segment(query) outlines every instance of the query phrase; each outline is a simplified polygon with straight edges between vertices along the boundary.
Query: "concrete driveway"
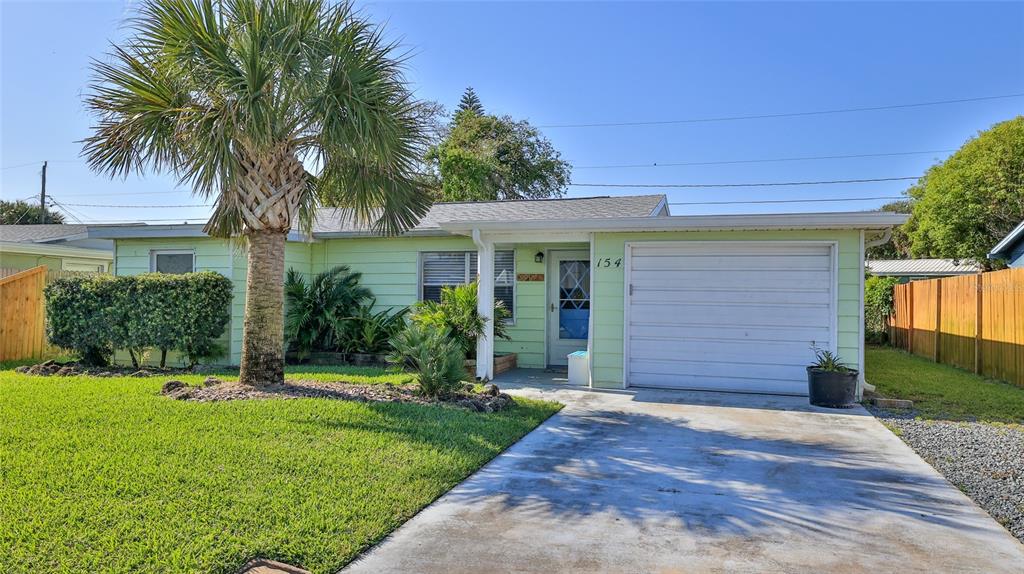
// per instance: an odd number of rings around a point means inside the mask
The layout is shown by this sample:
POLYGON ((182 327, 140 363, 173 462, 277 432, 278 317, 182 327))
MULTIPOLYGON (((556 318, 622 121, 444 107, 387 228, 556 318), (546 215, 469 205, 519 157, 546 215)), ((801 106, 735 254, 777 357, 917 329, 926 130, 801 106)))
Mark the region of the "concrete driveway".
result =
POLYGON ((619 393, 524 388, 513 393, 565 402, 567 408, 434 503, 349 567, 346 572, 482 573, 487 572, 985 572, 1024 572, 1024 547, 864 410, 828 411, 806 407, 806 399, 744 395, 647 391, 619 393))

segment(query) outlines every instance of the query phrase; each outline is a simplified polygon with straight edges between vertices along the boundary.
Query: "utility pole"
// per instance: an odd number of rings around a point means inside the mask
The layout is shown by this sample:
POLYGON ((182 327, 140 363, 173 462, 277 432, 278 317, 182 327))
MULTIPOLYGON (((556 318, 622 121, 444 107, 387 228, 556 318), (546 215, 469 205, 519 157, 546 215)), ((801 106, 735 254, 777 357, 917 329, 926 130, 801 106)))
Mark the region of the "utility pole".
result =
POLYGON ((39 224, 46 224, 46 181, 47 161, 44 161, 42 168, 41 175, 40 209, 41 208, 39 224))

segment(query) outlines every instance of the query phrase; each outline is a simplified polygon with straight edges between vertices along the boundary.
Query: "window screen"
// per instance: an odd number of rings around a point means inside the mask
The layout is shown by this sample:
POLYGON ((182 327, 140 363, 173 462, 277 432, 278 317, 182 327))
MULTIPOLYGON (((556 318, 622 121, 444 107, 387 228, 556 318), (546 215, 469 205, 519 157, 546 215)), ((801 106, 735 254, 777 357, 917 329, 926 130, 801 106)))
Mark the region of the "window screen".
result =
MULTIPOLYGON (((468 283, 476 278, 478 270, 476 252, 424 252, 421 259, 422 300, 439 301, 442 287, 468 283)), ((503 301, 505 306, 514 316, 515 284, 515 270, 514 251, 495 251, 495 299, 503 301)))
POLYGON ((165 252, 153 251, 151 258, 151 271, 173 274, 180 274, 189 273, 194 271, 194 253, 181 251, 173 252, 165 252))

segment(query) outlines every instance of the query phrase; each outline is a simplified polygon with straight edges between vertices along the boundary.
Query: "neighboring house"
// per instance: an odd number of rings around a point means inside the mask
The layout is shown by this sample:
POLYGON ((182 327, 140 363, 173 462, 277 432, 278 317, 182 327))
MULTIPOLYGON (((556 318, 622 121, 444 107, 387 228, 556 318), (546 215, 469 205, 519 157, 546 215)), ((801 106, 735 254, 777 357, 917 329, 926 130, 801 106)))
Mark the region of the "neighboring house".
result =
POLYGON ((1024 220, 1019 224, 997 244, 987 256, 991 259, 997 259, 1006 261, 1009 267, 1024 267, 1024 220))
POLYGON ((113 241, 90 236, 91 226, 67 224, 41 224, 37 225, 0 225, 0 268, 6 269, 23 270, 42 265, 51 270, 72 271, 110 272, 113 261, 113 241))
POLYGON ((866 271, 872 275, 884 277, 898 277, 901 284, 912 280, 975 274, 981 272, 981 267, 975 263, 963 260, 945 259, 900 259, 895 260, 869 260, 865 262, 866 271))
MULTIPOLYGON (((377 237, 336 210, 321 210, 310 236, 292 233, 286 246, 286 266, 310 275, 344 263, 362 274, 362 284, 372 289, 379 305, 397 307, 438 297, 442 286, 465 282, 479 275, 481 310, 490 309, 492 297, 504 300, 511 310, 510 341, 494 341, 493 350, 517 353, 520 367, 564 366, 569 352, 588 349, 592 387, 614 388, 635 386, 807 394, 805 366, 813 359, 812 347, 834 350, 846 362, 863 370, 863 246, 908 216, 885 212, 670 216, 664 195, 645 196, 439 204, 413 229, 399 237, 377 237)), ((205 237, 201 225, 138 225, 106 230, 105 236, 115 240, 116 274, 124 275, 156 270, 215 270, 234 280, 235 288, 227 362, 240 362, 246 257, 243 242, 205 237)), ((489 378, 493 371, 491 338, 484 337, 478 349, 478 375, 489 378)))

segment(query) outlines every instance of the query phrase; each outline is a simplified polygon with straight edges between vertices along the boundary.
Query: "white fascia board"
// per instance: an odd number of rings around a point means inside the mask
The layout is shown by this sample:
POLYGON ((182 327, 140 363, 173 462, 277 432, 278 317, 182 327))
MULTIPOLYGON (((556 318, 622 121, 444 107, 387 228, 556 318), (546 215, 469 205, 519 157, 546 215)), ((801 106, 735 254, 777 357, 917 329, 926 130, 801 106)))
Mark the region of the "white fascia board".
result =
POLYGON ((1000 258, 1004 252, 1009 250, 1012 244, 1021 239, 1024 238, 1024 220, 1014 228, 1014 229, 995 245, 987 256, 988 258, 993 259, 1000 258))
POLYGON ((887 212, 832 212, 826 213, 723 215, 678 216, 656 217, 514 221, 465 221, 444 223, 440 226, 451 233, 468 234, 474 229, 490 233, 509 232, 613 232, 646 231, 729 230, 816 229, 881 229, 902 224, 908 219, 909 215, 887 212))
MULTIPOLYGON (((103 227, 89 228, 89 238, 114 239, 165 238, 189 238, 210 237, 203 230, 204 224, 175 224, 171 225, 140 225, 103 227)), ((311 237, 293 230, 287 236, 287 241, 300 242, 311 242, 311 237)))
POLYGON ((1 241, 0 246, 0 251, 6 252, 61 257, 76 257, 100 259, 113 261, 113 251, 87 248, 39 243, 11 242, 1 241))
POLYGON ((370 231, 350 231, 328 232, 313 232, 313 238, 318 239, 370 238, 407 237, 444 237, 453 235, 453 233, 442 229, 424 229, 420 230, 412 229, 397 235, 384 235, 370 231))

